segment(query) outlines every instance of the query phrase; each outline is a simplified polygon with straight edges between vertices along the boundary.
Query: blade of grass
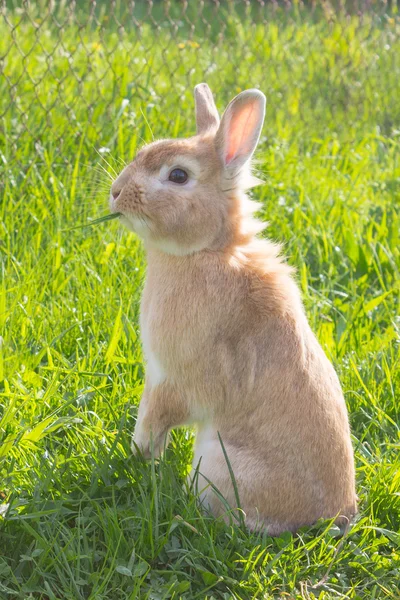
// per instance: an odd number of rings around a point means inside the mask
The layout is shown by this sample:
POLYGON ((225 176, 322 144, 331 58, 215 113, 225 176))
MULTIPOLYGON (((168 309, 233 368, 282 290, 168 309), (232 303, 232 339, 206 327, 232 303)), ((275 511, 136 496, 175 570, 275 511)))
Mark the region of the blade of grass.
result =
POLYGON ((104 216, 94 220, 86 224, 78 225, 70 228, 62 229, 63 232, 90 227, 99 224, 103 222, 112 220, 120 217, 122 213, 111 213, 113 214, 106 215, 104 216))

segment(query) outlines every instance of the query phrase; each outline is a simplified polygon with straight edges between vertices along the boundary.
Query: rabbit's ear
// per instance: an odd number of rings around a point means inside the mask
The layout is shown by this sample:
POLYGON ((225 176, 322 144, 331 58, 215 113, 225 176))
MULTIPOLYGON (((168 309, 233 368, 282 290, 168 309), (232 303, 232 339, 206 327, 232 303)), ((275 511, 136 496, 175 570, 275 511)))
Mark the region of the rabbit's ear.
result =
POLYGON ((241 93, 232 100, 225 111, 215 138, 216 148, 226 170, 233 174, 239 170, 251 157, 257 145, 260 135, 264 120, 266 99, 263 93, 255 89, 250 89, 241 93))
POLYGON ((202 134, 209 130, 216 130, 218 127, 220 119, 213 97, 212 93, 208 85, 204 83, 201 83, 196 86, 194 90, 196 113, 197 134, 202 134))

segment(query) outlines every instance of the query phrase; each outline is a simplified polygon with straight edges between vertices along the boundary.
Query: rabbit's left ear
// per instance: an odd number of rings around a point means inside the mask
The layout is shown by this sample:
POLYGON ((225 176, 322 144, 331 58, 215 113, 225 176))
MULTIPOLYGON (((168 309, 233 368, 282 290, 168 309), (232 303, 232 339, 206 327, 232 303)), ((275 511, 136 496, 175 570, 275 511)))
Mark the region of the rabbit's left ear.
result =
POLYGON ((254 89, 250 89, 241 93, 232 100, 225 111, 215 138, 215 144, 219 155, 226 170, 233 174, 237 172, 251 157, 257 145, 260 135, 264 120, 266 99, 264 95, 261 91, 254 89))
POLYGON ((220 119, 214 100, 212 93, 208 85, 204 83, 201 83, 196 86, 194 90, 196 113, 197 134, 201 134, 205 133, 209 130, 216 130, 218 127, 220 119))

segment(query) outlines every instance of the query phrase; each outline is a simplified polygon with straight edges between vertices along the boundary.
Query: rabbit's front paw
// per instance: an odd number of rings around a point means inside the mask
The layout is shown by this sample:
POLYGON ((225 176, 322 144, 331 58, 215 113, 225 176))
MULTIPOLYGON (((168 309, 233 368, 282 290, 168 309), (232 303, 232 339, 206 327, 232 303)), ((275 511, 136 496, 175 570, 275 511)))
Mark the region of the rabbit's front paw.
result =
POLYGON ((145 434, 137 427, 134 432, 131 443, 131 450, 134 455, 141 453, 144 458, 148 460, 151 456, 150 436, 145 434))
POLYGON ((159 457, 163 449, 165 441, 165 436, 159 435, 154 437, 151 432, 144 431, 142 427, 136 427, 132 439, 131 445, 132 453, 135 455, 141 453, 144 459, 150 459, 152 455, 156 458, 159 457))

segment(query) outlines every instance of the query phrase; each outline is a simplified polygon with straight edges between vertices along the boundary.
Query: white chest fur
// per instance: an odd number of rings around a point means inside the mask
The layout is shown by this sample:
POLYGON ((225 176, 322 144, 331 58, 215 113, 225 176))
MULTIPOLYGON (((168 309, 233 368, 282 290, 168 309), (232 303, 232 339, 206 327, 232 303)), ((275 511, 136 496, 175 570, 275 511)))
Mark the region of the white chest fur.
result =
POLYGON ((143 349, 147 367, 146 368, 146 376, 152 386, 160 385, 166 378, 166 372, 159 359, 154 352, 152 348, 150 331, 146 319, 141 319, 141 337, 143 349))

